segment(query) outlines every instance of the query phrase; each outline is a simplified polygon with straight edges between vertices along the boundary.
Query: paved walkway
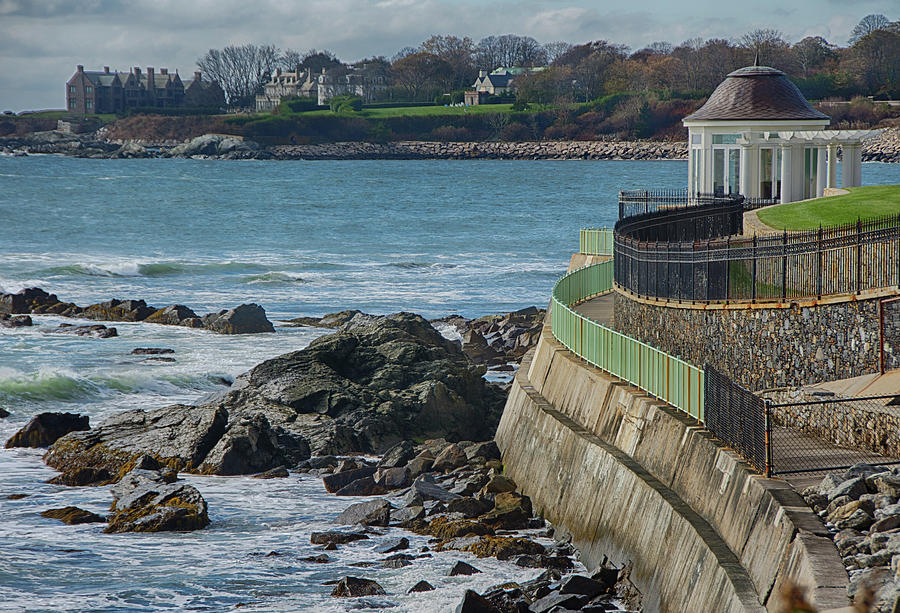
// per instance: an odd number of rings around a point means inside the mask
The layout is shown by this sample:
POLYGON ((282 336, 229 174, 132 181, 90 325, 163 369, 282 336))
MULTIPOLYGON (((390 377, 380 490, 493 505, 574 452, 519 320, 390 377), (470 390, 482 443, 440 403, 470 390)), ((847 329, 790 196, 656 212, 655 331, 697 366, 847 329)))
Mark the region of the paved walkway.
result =
POLYGON ((614 316, 614 292, 607 293, 577 305, 574 309, 581 314, 609 327, 613 326, 614 316))

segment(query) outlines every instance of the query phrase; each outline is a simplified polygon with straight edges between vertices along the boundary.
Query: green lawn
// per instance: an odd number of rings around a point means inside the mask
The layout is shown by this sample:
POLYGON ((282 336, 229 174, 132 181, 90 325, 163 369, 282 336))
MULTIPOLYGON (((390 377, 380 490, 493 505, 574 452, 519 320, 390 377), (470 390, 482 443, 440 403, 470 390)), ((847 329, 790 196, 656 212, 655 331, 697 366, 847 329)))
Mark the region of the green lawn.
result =
POLYGON ((865 219, 875 217, 900 214, 900 185, 873 186, 849 188, 849 194, 779 205, 760 210, 758 216, 763 223, 775 229, 800 230, 817 229, 820 225, 827 226, 855 222, 858 218, 865 219))

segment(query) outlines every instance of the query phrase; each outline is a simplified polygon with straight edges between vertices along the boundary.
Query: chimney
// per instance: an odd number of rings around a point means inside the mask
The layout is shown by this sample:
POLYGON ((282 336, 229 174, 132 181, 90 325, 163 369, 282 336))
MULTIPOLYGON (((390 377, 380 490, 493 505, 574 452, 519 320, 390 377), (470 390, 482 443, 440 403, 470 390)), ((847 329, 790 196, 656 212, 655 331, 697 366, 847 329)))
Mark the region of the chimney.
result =
POLYGON ((194 74, 194 80, 196 81, 200 81, 201 79, 201 72, 197 71, 195 71, 194 74))
POLYGON ((161 72, 162 75, 168 75, 168 69, 166 68, 161 68, 160 72, 161 72))
POLYGON ((322 69, 322 73, 323 75, 326 74, 326 67, 323 66, 322 69))
POLYGON ((77 65, 77 72, 83 72, 84 70, 84 66, 82 65, 77 65))
POLYGON ((140 77, 141 73, 141 71, 140 67, 134 67, 133 72, 136 76, 140 77))
POLYGON ((480 70, 479 73, 479 78, 484 78, 487 76, 487 72, 483 70, 480 70))
POLYGON ((110 69, 109 66, 104 66, 104 72, 105 74, 109 74, 110 73, 110 69))

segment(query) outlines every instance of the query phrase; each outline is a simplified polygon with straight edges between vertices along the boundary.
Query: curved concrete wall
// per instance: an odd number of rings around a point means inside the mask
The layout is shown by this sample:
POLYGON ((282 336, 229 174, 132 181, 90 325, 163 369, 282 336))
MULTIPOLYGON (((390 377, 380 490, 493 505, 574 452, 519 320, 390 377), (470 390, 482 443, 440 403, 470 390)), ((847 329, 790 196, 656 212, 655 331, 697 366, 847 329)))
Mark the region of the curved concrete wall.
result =
POLYGON ((496 438, 502 452, 506 471, 532 499, 536 509, 556 525, 570 533, 588 568, 599 566, 606 556, 618 565, 633 562, 632 580, 644 594, 645 611, 750 611, 775 610, 779 586, 788 579, 809 587, 813 600, 822 609, 846 606, 847 575, 823 524, 785 482, 760 478, 732 453, 720 447, 711 435, 681 414, 636 389, 609 379, 601 372, 584 364, 554 340, 547 326, 533 355, 524 361, 512 388, 496 438))

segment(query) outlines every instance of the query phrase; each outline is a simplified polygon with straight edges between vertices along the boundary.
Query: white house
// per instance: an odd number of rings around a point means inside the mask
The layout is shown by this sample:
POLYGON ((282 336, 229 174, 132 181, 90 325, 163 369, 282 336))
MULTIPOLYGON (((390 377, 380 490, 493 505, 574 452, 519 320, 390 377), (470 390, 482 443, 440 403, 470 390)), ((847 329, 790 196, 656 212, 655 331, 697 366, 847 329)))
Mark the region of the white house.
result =
POLYGON ((813 108, 794 84, 780 71, 770 67, 754 65, 731 72, 701 108, 682 121, 689 131, 689 193, 713 193, 740 194, 748 198, 774 199, 784 203, 822 196, 825 188, 836 186, 837 146, 843 149, 842 187, 861 185, 861 140, 874 133, 866 130, 825 130, 830 118, 813 108))

